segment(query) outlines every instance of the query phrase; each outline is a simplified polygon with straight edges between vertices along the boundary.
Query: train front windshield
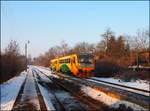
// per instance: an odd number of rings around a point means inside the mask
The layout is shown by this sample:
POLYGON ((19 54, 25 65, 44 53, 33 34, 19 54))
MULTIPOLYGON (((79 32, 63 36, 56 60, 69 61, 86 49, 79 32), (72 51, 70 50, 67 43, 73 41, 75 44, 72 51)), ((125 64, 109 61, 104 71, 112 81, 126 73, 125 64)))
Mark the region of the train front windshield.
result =
POLYGON ((90 54, 82 54, 78 55, 78 61, 81 66, 88 66, 93 67, 93 56, 90 54))

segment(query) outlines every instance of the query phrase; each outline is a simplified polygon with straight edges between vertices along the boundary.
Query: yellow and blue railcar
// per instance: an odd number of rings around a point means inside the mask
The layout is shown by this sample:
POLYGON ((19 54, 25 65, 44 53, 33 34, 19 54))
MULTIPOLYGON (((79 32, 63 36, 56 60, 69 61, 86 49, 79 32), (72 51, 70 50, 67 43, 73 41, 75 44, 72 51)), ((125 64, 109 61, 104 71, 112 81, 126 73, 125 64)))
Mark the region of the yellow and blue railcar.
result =
POLYGON ((82 54, 74 54, 66 56, 51 60, 51 70, 53 71, 65 73, 71 73, 75 76, 80 76, 80 77, 84 76, 82 77, 87 76, 93 76, 93 75, 92 71, 93 72, 95 68, 92 54, 86 53, 82 54))

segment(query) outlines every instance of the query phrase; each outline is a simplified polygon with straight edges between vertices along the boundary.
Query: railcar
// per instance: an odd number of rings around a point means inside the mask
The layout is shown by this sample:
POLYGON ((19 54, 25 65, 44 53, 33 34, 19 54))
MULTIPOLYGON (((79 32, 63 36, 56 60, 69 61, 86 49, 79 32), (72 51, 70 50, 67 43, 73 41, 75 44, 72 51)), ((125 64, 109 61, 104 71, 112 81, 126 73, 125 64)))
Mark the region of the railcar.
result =
POLYGON ((95 68, 93 57, 93 55, 88 53, 83 53, 85 54, 74 54, 58 58, 51 60, 50 63, 51 64, 50 67, 52 71, 60 72, 75 75, 73 76, 85 77, 89 76, 93 76, 93 72, 95 68))

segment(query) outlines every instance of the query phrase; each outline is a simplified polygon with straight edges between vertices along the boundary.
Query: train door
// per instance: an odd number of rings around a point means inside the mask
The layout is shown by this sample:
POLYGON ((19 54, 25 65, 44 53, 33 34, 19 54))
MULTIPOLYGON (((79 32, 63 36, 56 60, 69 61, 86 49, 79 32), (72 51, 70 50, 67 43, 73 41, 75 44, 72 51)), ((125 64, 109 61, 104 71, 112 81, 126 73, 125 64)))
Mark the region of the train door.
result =
POLYGON ((72 71, 75 76, 76 74, 77 76, 78 70, 76 66, 76 61, 74 60, 76 60, 74 55, 71 59, 71 63, 72 71))

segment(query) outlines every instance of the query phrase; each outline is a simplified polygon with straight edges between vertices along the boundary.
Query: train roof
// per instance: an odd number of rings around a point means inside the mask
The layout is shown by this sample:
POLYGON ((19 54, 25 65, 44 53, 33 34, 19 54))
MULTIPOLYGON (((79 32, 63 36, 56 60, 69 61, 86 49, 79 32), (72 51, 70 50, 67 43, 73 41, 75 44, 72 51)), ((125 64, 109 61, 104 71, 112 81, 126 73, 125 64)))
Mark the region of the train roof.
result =
POLYGON ((71 57, 72 56, 77 56, 77 54, 72 54, 70 55, 69 55, 58 58, 58 59, 62 60, 60 59, 66 59, 71 57))
POLYGON ((66 59, 71 57, 72 56, 76 56, 81 55, 79 56, 84 55, 89 55, 90 54, 91 56, 91 53, 80 53, 78 54, 74 54, 68 55, 61 57, 56 58, 51 60, 51 62, 53 62, 57 60, 66 59))
POLYGON ((51 62, 57 61, 59 59, 52 59, 51 62))

